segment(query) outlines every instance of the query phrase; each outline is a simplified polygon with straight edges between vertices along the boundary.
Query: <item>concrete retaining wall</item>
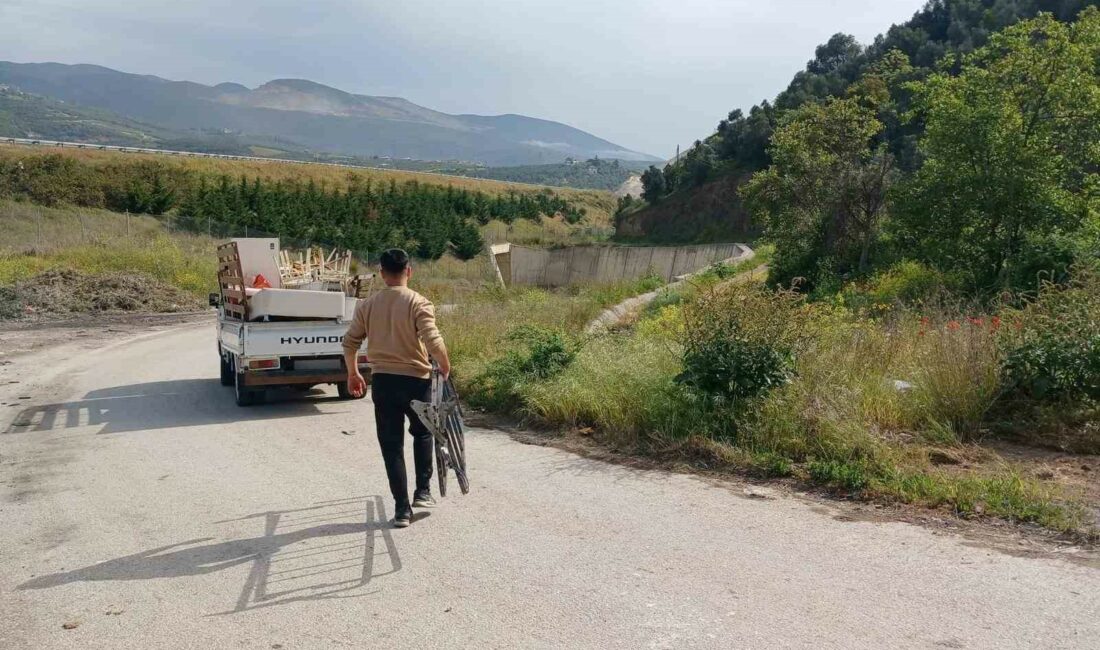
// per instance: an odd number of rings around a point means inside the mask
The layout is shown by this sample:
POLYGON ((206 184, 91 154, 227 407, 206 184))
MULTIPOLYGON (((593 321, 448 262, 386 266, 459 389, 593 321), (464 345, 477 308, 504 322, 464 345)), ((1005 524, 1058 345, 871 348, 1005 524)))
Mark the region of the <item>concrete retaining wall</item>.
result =
POLYGON ((512 245, 507 246, 499 245, 493 247, 493 254, 506 284, 531 285, 553 287, 588 282, 607 283, 644 276, 651 270, 670 282, 679 276, 694 272, 714 263, 744 256, 750 250, 742 244, 728 243, 669 247, 581 246, 549 250, 512 245))

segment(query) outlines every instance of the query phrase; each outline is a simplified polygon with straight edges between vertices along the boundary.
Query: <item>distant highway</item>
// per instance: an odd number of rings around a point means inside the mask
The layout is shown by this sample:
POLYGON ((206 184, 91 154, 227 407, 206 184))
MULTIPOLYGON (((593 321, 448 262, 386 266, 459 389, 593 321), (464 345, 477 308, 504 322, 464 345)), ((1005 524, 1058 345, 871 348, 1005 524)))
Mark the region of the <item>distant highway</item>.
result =
POLYGON ((317 165, 356 169, 369 169, 451 179, 459 179, 542 189, 549 186, 513 181, 505 181, 442 173, 395 169, 331 162, 308 161, 279 158, 222 154, 196 152, 140 147, 134 147, 25 138, 0 137, 0 143, 16 146, 36 146, 113 151, 127 153, 135 153, 233 160, 241 160, 309 165, 317 165))

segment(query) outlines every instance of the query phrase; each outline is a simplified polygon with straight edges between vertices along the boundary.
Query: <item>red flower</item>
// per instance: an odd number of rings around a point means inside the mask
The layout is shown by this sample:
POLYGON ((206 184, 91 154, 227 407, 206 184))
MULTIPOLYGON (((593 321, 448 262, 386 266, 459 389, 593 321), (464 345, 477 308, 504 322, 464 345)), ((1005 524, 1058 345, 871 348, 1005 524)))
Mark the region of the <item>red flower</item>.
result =
POLYGON ((946 325, 947 329, 952 330, 958 330, 960 327, 960 323, 954 320, 950 320, 946 325))
POLYGON ((991 330, 996 331, 1000 328, 1001 324, 1001 320, 999 316, 993 316, 991 319, 991 330))

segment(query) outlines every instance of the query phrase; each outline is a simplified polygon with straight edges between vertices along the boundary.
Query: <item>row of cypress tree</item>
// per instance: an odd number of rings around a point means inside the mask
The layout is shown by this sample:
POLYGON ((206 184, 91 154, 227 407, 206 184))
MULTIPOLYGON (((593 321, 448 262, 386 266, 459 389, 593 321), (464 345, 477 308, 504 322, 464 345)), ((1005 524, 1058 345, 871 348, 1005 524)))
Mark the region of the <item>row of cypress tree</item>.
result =
POLYGON ((559 215, 572 224, 580 221, 586 212, 548 189, 536 191, 513 191, 495 196, 479 191, 414 181, 381 183, 349 174, 345 187, 335 188, 311 180, 270 180, 258 177, 212 175, 162 161, 129 160, 100 164, 59 154, 0 157, 0 196, 47 205, 73 205, 155 215, 170 214, 174 224, 189 230, 223 236, 265 233, 300 243, 313 242, 349 248, 365 255, 398 245, 425 259, 436 259, 449 250, 464 260, 476 255, 484 246, 478 227, 494 219, 505 222, 559 215))

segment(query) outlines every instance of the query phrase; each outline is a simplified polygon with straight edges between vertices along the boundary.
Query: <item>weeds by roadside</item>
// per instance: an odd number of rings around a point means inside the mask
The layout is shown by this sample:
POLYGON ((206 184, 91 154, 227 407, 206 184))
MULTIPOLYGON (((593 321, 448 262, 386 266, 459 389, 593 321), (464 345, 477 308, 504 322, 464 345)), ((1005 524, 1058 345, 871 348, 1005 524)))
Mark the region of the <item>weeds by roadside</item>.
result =
POLYGON ((1089 365, 1066 368, 1059 355, 1027 353, 1028 365, 1011 361, 1053 336, 1058 342, 1052 349, 1090 349, 1100 298, 1094 270, 1080 269, 1073 285, 1047 285, 1038 295, 980 313, 977 307, 933 300, 883 311, 856 310, 831 302, 809 302, 798 294, 772 291, 753 283, 699 282, 681 297, 649 310, 632 330, 585 338, 580 335, 583 319, 562 316, 590 309, 599 290, 585 289, 570 295, 537 291, 497 296, 505 318, 485 325, 475 346, 464 325, 446 333, 457 337, 459 369, 481 379, 464 383, 463 394, 483 407, 536 419, 550 426, 591 429, 603 443, 631 453, 682 456, 704 466, 730 467, 757 476, 786 477, 860 498, 948 509, 964 517, 988 516, 1040 525, 1055 531, 1095 538, 1097 524, 1075 496, 1017 466, 989 461, 972 465, 954 459, 994 436, 1006 436, 1004 414, 1026 412, 1034 419, 1053 419, 1083 435, 1076 448, 1089 449, 1089 417, 1097 412, 1088 387, 1100 375, 1089 365), (503 376, 501 369, 521 370, 539 355, 539 343, 502 335, 525 323, 551 328, 568 352, 549 372, 521 372, 508 385, 507 400, 481 399, 494 394, 485 376, 503 376), (1023 366, 1027 377, 1057 377, 1040 401, 1020 375, 1023 366))

